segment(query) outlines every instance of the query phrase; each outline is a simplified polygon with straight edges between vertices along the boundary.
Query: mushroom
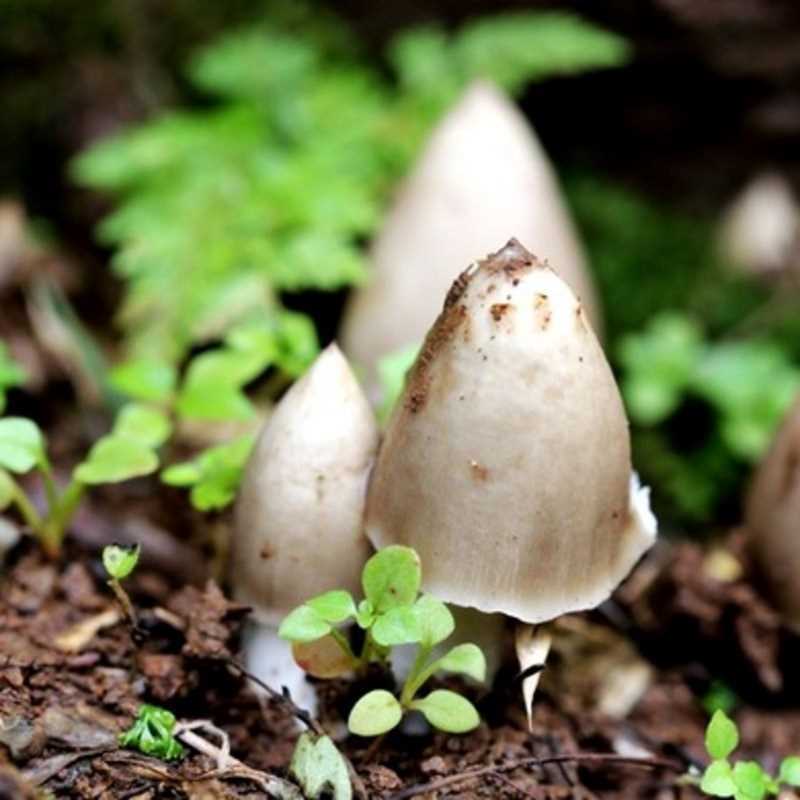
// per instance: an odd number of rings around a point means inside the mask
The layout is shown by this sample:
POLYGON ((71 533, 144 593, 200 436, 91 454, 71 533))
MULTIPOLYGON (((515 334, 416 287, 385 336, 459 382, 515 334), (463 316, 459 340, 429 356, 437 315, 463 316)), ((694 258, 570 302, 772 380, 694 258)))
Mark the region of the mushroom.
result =
POLYGON ((313 693, 292 657, 291 646, 276 634, 282 618, 308 598, 331 589, 358 590, 363 565, 372 551, 363 533, 362 522, 368 476, 374 460, 379 436, 373 413, 345 358, 334 343, 320 354, 306 375, 290 388, 264 426, 247 466, 236 506, 230 576, 234 597, 253 606, 253 621, 245 637, 245 658, 248 669, 269 683, 284 685, 304 704, 313 705, 313 693))
MULTIPOLYGON (((770 276, 792 269, 792 249, 800 247, 800 207, 789 183, 782 175, 772 172, 766 172, 758 175, 741 191, 724 214, 719 237, 722 254, 730 264, 745 273, 770 276)), ((800 250, 793 258, 800 258, 800 250)))
POLYGON ((436 128, 412 173, 406 180, 371 250, 372 279, 351 297, 341 328, 342 347, 353 363, 366 369, 368 394, 376 395, 376 366, 380 357, 420 343, 438 312, 440 300, 460 271, 478 255, 484 255, 514 234, 537 245, 539 254, 556 268, 581 299, 595 327, 600 324, 600 314, 581 245, 559 191, 556 175, 532 128, 509 99, 496 86, 477 80, 436 128))
MULTIPOLYGON (((545 661, 550 635, 539 625, 569 612, 592 608, 604 601, 656 538, 656 521, 649 509, 647 489, 640 489, 631 468, 628 426, 617 385, 580 302, 556 273, 512 239, 504 248, 468 269, 455 281, 411 371, 404 392, 391 417, 370 483, 365 520, 366 534, 377 548, 400 543, 416 548, 423 565, 424 589, 448 603, 509 615, 526 624, 518 628, 517 649, 522 668, 545 661)), ((538 675, 524 682, 528 707, 538 675)))
POLYGON ((758 468, 746 500, 745 517, 750 548, 759 569, 764 577, 771 597, 789 627, 800 633, 800 396, 777 433, 771 448, 758 468))

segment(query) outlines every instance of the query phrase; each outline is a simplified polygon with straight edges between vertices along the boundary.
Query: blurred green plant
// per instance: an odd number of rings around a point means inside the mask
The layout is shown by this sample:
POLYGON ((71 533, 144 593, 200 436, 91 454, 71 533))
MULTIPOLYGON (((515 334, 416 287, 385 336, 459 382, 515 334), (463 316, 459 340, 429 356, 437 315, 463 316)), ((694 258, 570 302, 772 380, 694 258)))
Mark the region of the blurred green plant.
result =
POLYGON ((309 4, 271 4, 264 24, 224 36, 190 61, 187 76, 195 88, 217 99, 209 108, 168 113, 96 145, 72 164, 76 181, 115 195, 118 208, 99 225, 98 238, 115 249, 113 265, 127 287, 119 317, 129 355, 177 364, 192 346, 221 338, 232 324, 253 319, 269 320, 280 332, 288 321, 281 313, 280 293, 308 289, 334 289, 363 279, 365 272, 361 243, 377 226, 390 185, 407 164, 427 130, 472 76, 484 75, 517 92, 530 79, 623 63, 629 52, 624 40, 567 14, 524 12, 471 22, 455 34, 429 28, 402 34, 388 50, 398 78, 395 87, 359 55, 355 42, 342 24, 309 4))
POLYGON ((12 358, 5 343, 0 340, 0 415, 4 411, 6 403, 6 393, 8 389, 20 386, 24 383, 26 376, 24 371, 12 358))
POLYGON ((136 749, 145 754, 168 761, 180 758, 184 755, 184 749, 174 736, 176 721, 174 714, 166 709, 148 704, 141 704, 138 710, 136 718, 130 728, 119 735, 119 742, 122 747, 136 749))

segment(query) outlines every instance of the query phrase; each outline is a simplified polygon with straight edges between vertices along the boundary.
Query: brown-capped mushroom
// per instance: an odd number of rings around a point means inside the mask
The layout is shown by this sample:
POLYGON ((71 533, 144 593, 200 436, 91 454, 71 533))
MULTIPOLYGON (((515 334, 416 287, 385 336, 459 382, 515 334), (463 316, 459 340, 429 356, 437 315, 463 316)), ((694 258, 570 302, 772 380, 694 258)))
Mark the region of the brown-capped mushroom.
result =
POLYGON ((313 701, 301 670, 295 665, 289 643, 276 636, 281 618, 313 596, 332 589, 359 590, 361 570, 371 551, 362 529, 366 487, 378 443, 378 430, 372 411, 345 358, 334 343, 322 352, 305 376, 286 393, 263 428, 246 469, 236 506, 230 577, 235 598, 252 606, 255 623, 246 638, 246 658, 249 669, 273 685, 287 685, 307 703, 313 701))
POLYGON ((779 429, 770 449, 758 469, 747 497, 745 515, 751 551, 764 578, 772 600, 790 627, 800 632, 800 397, 779 429))
POLYGON ((420 343, 439 311, 440 299, 467 263, 486 254, 513 235, 536 245, 538 255, 553 266, 581 299, 594 326, 600 325, 600 314, 582 248, 560 192, 554 170, 529 123, 502 91, 488 82, 475 81, 437 127, 415 167, 406 180, 372 248, 370 281, 353 295, 345 313, 341 333, 342 348, 354 364, 366 369, 369 393, 373 395, 376 364, 385 355, 420 343))
MULTIPOLYGON (((467 270, 456 280, 408 378, 407 385, 389 423, 370 483, 365 522, 367 534, 377 548, 400 543, 416 548, 423 563, 424 589, 448 603, 507 614, 533 626, 573 611, 591 608, 604 601, 656 538, 656 521, 649 509, 647 489, 640 489, 631 470, 628 424, 616 383, 582 306, 565 282, 513 239, 504 248, 467 270)), ((523 662, 542 659, 550 645, 545 631, 532 636, 523 630, 517 642, 523 662)))

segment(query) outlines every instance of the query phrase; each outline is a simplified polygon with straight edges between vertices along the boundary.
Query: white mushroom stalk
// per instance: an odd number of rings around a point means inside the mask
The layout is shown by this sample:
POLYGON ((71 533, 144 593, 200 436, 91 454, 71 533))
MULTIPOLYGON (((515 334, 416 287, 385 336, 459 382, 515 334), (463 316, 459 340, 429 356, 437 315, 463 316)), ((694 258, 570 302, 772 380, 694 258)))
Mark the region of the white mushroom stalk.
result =
MULTIPOLYGON (((425 590, 447 602, 488 612, 501 612, 533 626, 567 613, 595 607, 605 600, 656 538, 656 524, 648 504, 648 493, 632 478, 628 424, 614 378, 580 302, 557 274, 512 239, 503 249, 466 271, 454 284, 412 370, 404 392, 389 423, 370 484, 365 522, 367 534, 377 548, 399 543, 413 547, 422 559, 425 590)), ((545 639, 526 643, 522 633, 522 651, 545 653, 545 639)))
POLYGON ((334 344, 321 353, 306 375, 287 392, 264 427, 249 462, 237 502, 230 577, 235 598, 252 606, 254 621, 244 643, 247 668, 272 685, 287 686, 301 704, 314 706, 314 696, 304 674, 292 659, 291 644, 277 637, 277 629, 283 617, 310 597, 331 589, 358 590, 361 571, 372 549, 363 534, 362 521, 368 475, 374 461, 379 435, 372 411, 345 358, 334 344))
POLYGON ((354 364, 366 369, 370 395, 375 394, 376 364, 382 356, 420 343, 438 313, 441 300, 458 274, 475 258, 483 256, 513 235, 536 244, 538 256, 552 265, 582 300, 593 325, 600 325, 600 315, 584 255, 549 160, 529 123, 500 89, 483 81, 474 82, 435 130, 411 174, 407 178, 373 246, 371 256, 372 275, 369 282, 353 295, 344 317, 341 333, 342 347, 354 364))
POLYGON ((745 516, 750 548, 767 585, 771 597, 789 627, 800 634, 800 397, 778 431, 772 446, 757 471, 747 498, 745 516))

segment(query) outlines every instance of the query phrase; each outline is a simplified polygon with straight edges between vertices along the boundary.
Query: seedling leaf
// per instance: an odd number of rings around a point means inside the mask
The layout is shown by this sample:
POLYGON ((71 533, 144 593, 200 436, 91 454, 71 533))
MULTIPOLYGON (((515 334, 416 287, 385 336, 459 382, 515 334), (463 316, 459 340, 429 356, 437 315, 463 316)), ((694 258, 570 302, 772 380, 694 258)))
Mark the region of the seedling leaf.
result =
POLYGON ((325 636, 331 631, 332 627, 329 623, 325 621, 315 609, 308 605, 302 605, 295 609, 286 616, 279 627, 279 636, 293 642, 312 642, 325 636))
POLYGON ((292 642, 292 652, 294 660, 303 671, 317 678, 329 679, 341 676, 352 672, 356 666, 352 658, 346 653, 335 639, 330 634, 310 642, 292 642))
POLYGON ((395 727, 400 721, 402 717, 402 709, 396 698, 388 691, 379 689, 372 691, 360 698, 351 711, 348 720, 348 728, 352 733, 362 736, 376 736, 387 732, 395 727))
POLYGON ((129 547, 114 545, 106 546, 103 550, 102 557, 103 565, 109 577, 118 581, 128 577, 137 565, 140 553, 140 545, 129 547))
POLYGON ((114 434, 126 436, 152 448, 157 448, 169 438, 172 426, 166 415, 154 408, 138 403, 132 403, 123 407, 116 418, 113 430, 114 434))
POLYGON ((175 388, 176 380, 176 369, 167 363, 152 359, 141 358, 124 362, 113 369, 109 376, 111 385, 120 392, 136 400, 148 402, 163 402, 169 399, 175 388))
POLYGON ((705 740, 706 748, 710 756, 714 759, 726 759, 738 745, 739 738, 736 724, 721 710, 717 710, 712 717, 706 731, 705 740))
POLYGON ((290 773, 300 785, 306 797, 315 800, 328 790, 332 793, 334 800, 352 800, 352 789, 346 764, 341 754, 328 736, 321 736, 315 739, 313 734, 306 732, 299 737, 289 768, 290 773))
POLYGON ((477 728, 480 723, 480 718, 476 709, 467 699, 449 690, 435 690, 424 698, 411 702, 411 708, 421 711, 431 725, 446 732, 455 733, 463 733, 477 728))
POLYGON ((353 599, 349 592, 342 590, 332 590, 307 601, 306 605, 310 606, 322 619, 329 623, 335 624, 345 621, 356 614, 356 607, 353 599))
POLYGON ((419 642, 421 637, 421 629, 420 620, 413 607, 400 606, 392 609, 378 616, 371 628, 371 635, 378 644, 386 647, 419 642))
POLYGON ((44 441, 40 430, 34 422, 28 419, 19 417, 8 417, 0 420, 0 466, 14 473, 25 473, 38 464, 42 463, 44 456, 44 441))
POLYGON ((479 682, 485 681, 486 663, 484 655, 478 646, 472 643, 464 643, 453 648, 437 662, 437 669, 466 675, 479 682))
POLYGON ((700 787, 703 792, 714 797, 733 797, 736 791, 736 785, 733 779, 731 766, 727 760, 722 759, 713 761, 707 768, 704 773, 702 778, 700 787))
POLYGON ((115 483, 150 474, 158 468, 158 457, 150 447, 127 436, 112 433, 98 440, 90 450, 87 459, 77 467, 74 474, 76 479, 85 484, 115 483))
POLYGON ((733 780, 736 786, 735 800, 761 800, 766 795, 769 781, 769 777, 758 763, 754 761, 738 761, 733 768, 733 780))
POLYGON ((371 603, 375 612, 380 614, 398 606, 411 605, 417 597, 421 580, 421 568, 419 558, 413 549, 399 545, 393 545, 378 552, 367 561, 362 574, 362 583, 365 596, 371 603))
POLYGON ((22 385, 25 379, 25 373, 16 363, 11 357, 5 344, 0 340, 0 414, 2 414, 5 408, 5 395, 6 389, 17 386, 22 385))
POLYGON ((796 756, 789 756, 783 760, 780 766, 779 777, 780 781, 794 787, 800 786, 800 757, 796 756))
POLYGON ((414 611, 419 621, 421 643, 425 646, 431 647, 448 638, 452 633, 455 627, 455 622, 452 614, 445 604, 439 600, 429 595, 424 595, 415 602, 414 611))
POLYGON ((136 719, 130 729, 120 734, 119 741, 122 746, 137 749, 146 754, 166 760, 171 760, 181 757, 184 751, 180 743, 174 738, 173 733, 176 721, 174 715, 166 709, 147 704, 142 704, 138 711, 136 719))

